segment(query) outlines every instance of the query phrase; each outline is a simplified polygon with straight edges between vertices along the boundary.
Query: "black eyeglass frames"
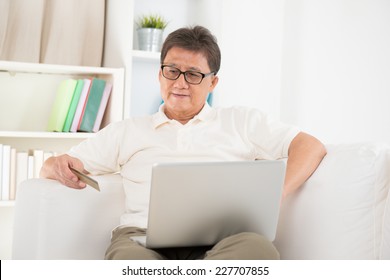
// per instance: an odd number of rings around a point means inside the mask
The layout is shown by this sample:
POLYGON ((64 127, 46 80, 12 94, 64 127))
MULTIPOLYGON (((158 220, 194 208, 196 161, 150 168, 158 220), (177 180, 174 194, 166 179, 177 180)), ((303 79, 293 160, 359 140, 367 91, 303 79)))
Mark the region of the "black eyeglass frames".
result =
POLYGON ((197 85, 201 83, 204 78, 213 74, 215 72, 211 72, 206 74, 200 72, 194 71, 184 71, 184 72, 177 68, 172 66, 166 65, 161 65, 162 74, 166 79, 173 80, 177 80, 180 76, 182 73, 184 76, 184 78, 186 82, 190 84, 197 85))

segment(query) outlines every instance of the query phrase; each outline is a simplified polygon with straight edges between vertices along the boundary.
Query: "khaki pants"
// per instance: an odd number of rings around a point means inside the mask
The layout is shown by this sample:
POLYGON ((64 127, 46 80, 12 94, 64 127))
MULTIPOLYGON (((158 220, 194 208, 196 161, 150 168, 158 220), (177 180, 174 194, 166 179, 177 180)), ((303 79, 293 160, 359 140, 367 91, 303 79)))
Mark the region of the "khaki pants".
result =
POLYGON ((173 248, 156 249, 151 250, 130 239, 131 237, 136 236, 145 235, 145 230, 133 227, 126 227, 115 230, 109 247, 106 252, 105 259, 120 260, 191 260, 199 259, 212 260, 256 260, 263 259, 267 260, 274 259, 279 259, 279 253, 270 241, 260 235, 254 233, 246 232, 241 233, 230 236, 222 240, 213 246, 173 248))

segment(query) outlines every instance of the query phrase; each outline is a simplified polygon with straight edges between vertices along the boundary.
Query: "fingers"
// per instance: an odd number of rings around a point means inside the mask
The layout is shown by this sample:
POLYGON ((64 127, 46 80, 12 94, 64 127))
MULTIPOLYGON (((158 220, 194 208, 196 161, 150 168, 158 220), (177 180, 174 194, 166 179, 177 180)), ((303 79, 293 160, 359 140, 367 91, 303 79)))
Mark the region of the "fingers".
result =
POLYGON ((78 179, 78 177, 70 170, 69 165, 77 169, 82 170, 84 169, 81 161, 76 158, 71 157, 67 155, 62 155, 54 158, 52 165, 53 177, 62 184, 71 188, 78 189, 86 188, 86 184, 78 179))
MULTIPOLYGON (((63 184, 69 187, 77 189, 81 189, 86 187, 86 184, 78 179, 79 178, 75 175, 69 170, 71 172, 66 172, 67 174, 64 172, 58 175, 58 181, 59 181, 63 184), (68 174, 72 174, 73 175, 68 175, 68 174)), ((66 168, 69 169, 67 166, 66 168)))

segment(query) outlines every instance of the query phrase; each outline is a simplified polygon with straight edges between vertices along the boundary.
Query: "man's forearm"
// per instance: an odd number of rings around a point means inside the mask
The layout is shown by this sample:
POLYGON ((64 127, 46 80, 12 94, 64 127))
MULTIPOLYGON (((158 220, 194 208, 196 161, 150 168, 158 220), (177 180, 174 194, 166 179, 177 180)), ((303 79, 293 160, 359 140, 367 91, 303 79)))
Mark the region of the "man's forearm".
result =
POLYGON ((323 144, 318 140, 314 137, 308 134, 301 132, 294 138, 290 145, 287 166, 283 196, 285 196, 293 192, 299 188, 313 173, 317 168, 326 154, 326 150, 323 144))

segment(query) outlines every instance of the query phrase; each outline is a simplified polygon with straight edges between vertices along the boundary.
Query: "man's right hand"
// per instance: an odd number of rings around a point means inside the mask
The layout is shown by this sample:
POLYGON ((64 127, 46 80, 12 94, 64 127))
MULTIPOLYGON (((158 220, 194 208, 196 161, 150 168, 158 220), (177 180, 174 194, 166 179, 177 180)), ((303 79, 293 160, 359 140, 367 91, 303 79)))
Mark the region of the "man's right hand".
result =
POLYGON ((78 189, 82 189, 86 187, 86 184, 78 179, 78 177, 71 171, 69 167, 72 167, 83 172, 88 173, 84 169, 83 163, 78 159, 65 154, 60 156, 52 157, 48 158, 44 163, 41 169, 40 173, 40 177, 43 178, 53 179, 58 181, 64 185, 73 188, 78 189))

